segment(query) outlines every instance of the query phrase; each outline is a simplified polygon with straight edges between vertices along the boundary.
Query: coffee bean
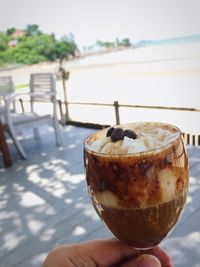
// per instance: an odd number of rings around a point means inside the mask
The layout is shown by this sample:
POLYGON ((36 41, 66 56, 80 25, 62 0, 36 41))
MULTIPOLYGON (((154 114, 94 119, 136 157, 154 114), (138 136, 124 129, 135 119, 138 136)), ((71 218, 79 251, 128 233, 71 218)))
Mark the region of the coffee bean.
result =
POLYGON ((137 138, 137 134, 133 131, 128 129, 124 131, 124 135, 130 138, 135 139, 137 138))
POLYGON ((112 128, 109 128, 106 134, 106 138, 107 137, 111 136, 112 133, 115 128, 114 127, 110 127, 112 128))
POLYGON ((111 138, 112 142, 115 142, 119 140, 123 140, 124 138, 124 130, 121 128, 116 128, 112 131, 111 138))

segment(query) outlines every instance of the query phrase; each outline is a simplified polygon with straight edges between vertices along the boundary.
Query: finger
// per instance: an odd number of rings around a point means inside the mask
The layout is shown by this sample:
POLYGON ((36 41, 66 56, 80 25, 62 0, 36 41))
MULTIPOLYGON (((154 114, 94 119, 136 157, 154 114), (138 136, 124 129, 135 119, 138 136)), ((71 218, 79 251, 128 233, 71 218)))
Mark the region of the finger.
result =
POLYGON ((131 247, 126 244, 119 241, 115 239, 111 239, 107 240, 103 240, 91 241, 87 243, 81 244, 78 247, 79 251, 83 256, 86 252, 96 264, 102 266, 109 266, 114 264, 123 259, 131 257, 135 257, 139 255, 140 251, 131 247))
POLYGON ((129 261, 121 266, 122 267, 161 267, 161 263, 160 262, 155 256, 148 254, 144 254, 142 255, 141 255, 134 259, 129 261))
POLYGON ((158 246, 155 247, 147 251, 145 251, 145 253, 149 253, 157 257, 161 263, 161 266, 164 267, 172 267, 174 266, 171 259, 167 253, 162 249, 158 246))
POLYGON ((85 266, 106 266, 110 266, 118 262, 122 259, 126 259, 130 257, 134 257, 140 254, 140 251, 132 248, 129 246, 115 239, 110 239, 108 240, 100 240, 92 241, 75 245, 61 246, 56 248, 49 253, 42 267, 54 267, 58 266, 60 267, 71 266, 73 262, 73 266, 82 266, 83 261, 85 266))

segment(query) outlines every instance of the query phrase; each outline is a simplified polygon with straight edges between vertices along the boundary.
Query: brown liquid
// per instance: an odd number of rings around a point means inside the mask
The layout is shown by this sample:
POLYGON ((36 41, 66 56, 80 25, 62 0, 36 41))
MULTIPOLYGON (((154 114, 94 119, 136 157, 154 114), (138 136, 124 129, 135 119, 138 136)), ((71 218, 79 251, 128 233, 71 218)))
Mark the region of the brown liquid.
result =
POLYGON ((97 211, 99 215, 103 220, 114 235, 119 239, 128 243, 132 246, 140 248, 148 248, 153 246, 159 244, 162 239, 166 237, 169 232, 177 222, 184 205, 186 198, 186 194, 178 198, 168 202, 161 204, 156 207, 151 207, 143 209, 118 209, 114 208, 100 207, 103 209, 98 209, 97 211))
MULTIPOLYGON (((96 153, 85 147, 84 154, 84 160, 86 175, 86 179, 90 196, 97 212, 101 218, 116 237, 138 248, 146 248, 151 247, 159 243, 170 231, 175 225, 183 208, 186 199, 186 195, 188 187, 188 164, 187 157, 183 141, 181 137, 181 132, 178 137, 167 145, 154 150, 141 153, 120 155, 112 155, 96 153)), ((152 126, 168 129, 173 133, 179 130, 169 126, 157 123, 153 123, 152 126)), ((90 143, 92 137, 95 141, 98 137, 95 135, 85 141, 90 143)), ((147 125, 140 123, 141 127, 147 125)))

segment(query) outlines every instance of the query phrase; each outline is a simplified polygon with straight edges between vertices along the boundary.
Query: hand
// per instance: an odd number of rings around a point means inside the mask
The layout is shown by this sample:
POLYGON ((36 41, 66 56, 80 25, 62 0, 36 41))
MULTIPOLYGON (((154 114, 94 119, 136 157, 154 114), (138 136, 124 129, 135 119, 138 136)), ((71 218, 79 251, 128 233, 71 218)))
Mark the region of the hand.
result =
POLYGON ((173 267, 173 265, 170 258, 162 249, 157 246, 152 249, 145 251, 141 251, 133 248, 115 239, 111 239, 109 240, 97 240, 79 244, 75 245, 68 245, 59 247, 51 251, 44 262, 43 267, 105 267, 146 267, 173 267))

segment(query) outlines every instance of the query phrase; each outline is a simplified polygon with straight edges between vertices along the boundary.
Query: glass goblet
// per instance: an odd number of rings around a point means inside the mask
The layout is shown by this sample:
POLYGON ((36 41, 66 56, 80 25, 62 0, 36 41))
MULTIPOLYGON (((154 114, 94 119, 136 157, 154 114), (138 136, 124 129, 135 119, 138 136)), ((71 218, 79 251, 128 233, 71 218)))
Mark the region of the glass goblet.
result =
MULTIPOLYGON (((150 248, 160 243, 170 232, 176 224, 184 207, 188 189, 188 162, 185 148, 181 132, 177 127, 168 124, 148 122, 142 122, 115 126, 124 130, 129 129, 140 132, 137 138, 147 142, 157 133, 155 143, 159 144, 143 151, 117 153, 97 151, 93 148, 93 143, 104 138, 108 144, 110 137, 106 137, 108 129, 101 130, 90 136, 85 140, 84 147, 84 161, 87 185, 89 194, 97 213, 114 235, 120 240, 126 242, 135 248, 144 249, 150 248), (159 131, 167 132, 168 136, 162 143, 163 136, 159 137, 159 131), (146 132, 146 136, 142 131, 146 132)), ((118 143, 122 144, 124 140, 119 140, 118 143)), ((114 146, 117 146, 117 142, 115 142, 114 146)))

